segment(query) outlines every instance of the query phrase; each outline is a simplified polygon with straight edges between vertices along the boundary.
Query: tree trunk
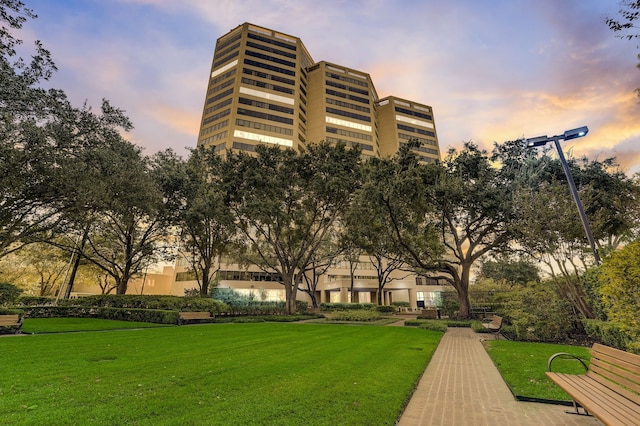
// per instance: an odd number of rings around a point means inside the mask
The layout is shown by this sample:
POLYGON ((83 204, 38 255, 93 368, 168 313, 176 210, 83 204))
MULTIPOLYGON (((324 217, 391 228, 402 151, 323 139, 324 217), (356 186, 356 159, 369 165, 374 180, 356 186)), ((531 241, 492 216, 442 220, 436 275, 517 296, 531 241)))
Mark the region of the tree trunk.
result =
POLYGON ((471 262, 465 262, 462 266, 462 272, 459 281, 455 287, 457 291, 458 295, 458 299, 460 307, 458 317, 460 319, 470 319, 471 315, 470 303, 468 291, 469 287, 470 276, 471 268, 471 262))
POLYGON ((71 294, 77 272, 80 262, 83 250, 87 240, 88 239, 89 227, 84 230, 79 248, 77 245, 74 249, 73 254, 73 264, 71 272, 70 271, 68 282, 65 291, 64 298, 69 299, 71 294))

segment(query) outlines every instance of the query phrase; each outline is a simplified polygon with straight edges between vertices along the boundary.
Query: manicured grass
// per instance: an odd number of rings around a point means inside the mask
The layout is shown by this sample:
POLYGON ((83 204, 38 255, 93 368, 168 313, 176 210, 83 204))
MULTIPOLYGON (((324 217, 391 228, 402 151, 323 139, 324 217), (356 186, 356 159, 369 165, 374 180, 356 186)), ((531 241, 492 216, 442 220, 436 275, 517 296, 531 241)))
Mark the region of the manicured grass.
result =
POLYGON ((22 329, 26 333, 49 333, 79 331, 97 331, 123 329, 137 328, 166 327, 169 325, 140 322, 133 322, 112 320, 89 318, 25 318, 22 329))
POLYGON ((334 325, 258 323, 254 324, 217 324, 90 333, 42 334, 18 337, 0 338, 0 424, 24 425, 121 424, 155 425, 391 425, 395 423, 442 335, 436 332, 404 327, 361 327, 334 325))
MULTIPOLYGON (((550 380, 545 374, 549 357, 558 352, 566 352, 579 356, 584 359, 589 359, 590 355, 589 348, 576 346, 538 343, 496 340, 485 342, 489 354, 504 379, 518 399, 535 399, 555 401, 571 401, 570 397, 550 380)), ((556 359, 553 363, 553 371, 574 374, 584 374, 584 369, 579 362, 570 360, 556 359)))

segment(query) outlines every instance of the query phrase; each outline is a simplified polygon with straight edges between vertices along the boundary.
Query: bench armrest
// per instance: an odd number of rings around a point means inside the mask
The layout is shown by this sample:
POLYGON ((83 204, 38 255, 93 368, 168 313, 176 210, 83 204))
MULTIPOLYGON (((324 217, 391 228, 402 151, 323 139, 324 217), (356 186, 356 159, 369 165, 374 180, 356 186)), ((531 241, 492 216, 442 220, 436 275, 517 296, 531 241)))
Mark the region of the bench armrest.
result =
POLYGON ((554 354, 549 358, 547 368, 548 368, 547 372, 552 372, 552 362, 557 358, 576 360, 580 362, 584 368, 585 370, 585 374, 588 370, 588 367, 584 359, 572 354, 564 352, 554 354))

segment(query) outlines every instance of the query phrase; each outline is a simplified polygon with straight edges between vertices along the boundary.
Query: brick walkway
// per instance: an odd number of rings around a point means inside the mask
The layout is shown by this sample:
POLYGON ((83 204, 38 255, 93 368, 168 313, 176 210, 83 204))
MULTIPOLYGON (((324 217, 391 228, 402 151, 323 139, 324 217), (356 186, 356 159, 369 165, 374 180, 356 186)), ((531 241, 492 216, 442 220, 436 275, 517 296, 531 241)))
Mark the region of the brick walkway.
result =
POLYGON ((443 337, 420 382, 397 426, 449 425, 458 426, 499 425, 503 426, 522 425, 602 425, 596 418, 567 414, 563 411, 573 408, 556 405, 516 401, 483 347, 479 336, 469 328, 449 328, 443 337))

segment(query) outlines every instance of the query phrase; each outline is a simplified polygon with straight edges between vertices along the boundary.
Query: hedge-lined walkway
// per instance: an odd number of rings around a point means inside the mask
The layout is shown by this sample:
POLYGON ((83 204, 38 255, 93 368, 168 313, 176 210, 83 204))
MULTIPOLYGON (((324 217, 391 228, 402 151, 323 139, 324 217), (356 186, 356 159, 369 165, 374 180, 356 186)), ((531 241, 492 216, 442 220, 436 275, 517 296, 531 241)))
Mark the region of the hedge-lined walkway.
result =
POLYGON ((592 417, 571 415, 563 412, 571 407, 556 405, 516 401, 482 345, 480 338, 487 338, 486 334, 478 335, 469 328, 449 328, 443 337, 397 426, 448 425, 530 425, 534 426, 547 425, 602 425, 599 421, 592 417))

